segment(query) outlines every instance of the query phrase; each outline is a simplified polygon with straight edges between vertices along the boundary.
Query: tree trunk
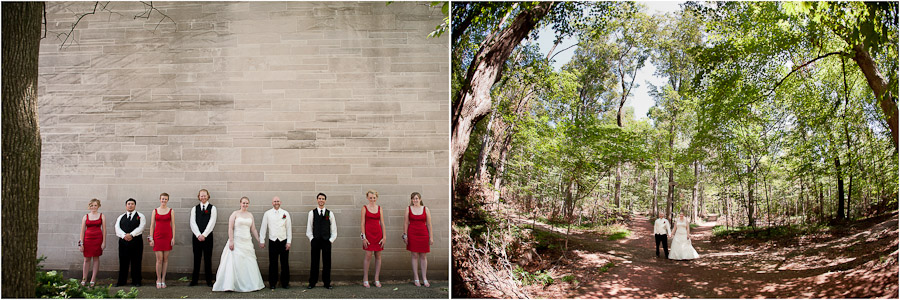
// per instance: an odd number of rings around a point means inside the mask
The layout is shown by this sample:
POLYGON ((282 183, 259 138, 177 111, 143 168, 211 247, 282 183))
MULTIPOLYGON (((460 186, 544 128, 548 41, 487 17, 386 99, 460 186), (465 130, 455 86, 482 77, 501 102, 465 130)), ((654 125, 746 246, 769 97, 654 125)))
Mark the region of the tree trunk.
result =
POLYGON ((659 212, 658 203, 658 172, 659 162, 657 158, 654 162, 654 171, 652 179, 652 194, 653 192, 652 201, 652 214, 654 218, 658 217, 659 212))
POLYGON ((486 164, 493 146, 492 137, 493 134, 492 127, 495 117, 493 113, 487 125, 479 152, 478 160, 476 166, 475 173, 476 187, 481 188, 483 184, 489 181, 486 171, 486 164))
MULTIPOLYGON (((666 217, 670 220, 672 220, 672 210, 674 203, 673 201, 675 184, 674 179, 674 165, 668 169, 668 187, 667 200, 666 217)), ((669 161, 672 162, 672 153, 674 150, 674 134, 675 122, 677 115, 677 110, 673 110, 672 120, 670 120, 669 137, 669 144, 668 142, 669 150, 669 161)))
POLYGON ((754 189, 754 178, 753 173, 755 171, 748 166, 747 168, 748 174, 748 182, 747 188, 748 192, 747 197, 747 207, 748 225, 751 227, 756 227, 756 220, 754 215, 755 209, 755 202, 753 197, 754 189))
POLYGON ((836 169, 837 185, 837 219, 841 220, 845 218, 844 211, 844 193, 843 180, 841 172, 841 166, 840 159, 835 155, 834 161, 836 169))
POLYGON ((766 222, 768 226, 772 226, 772 219, 773 217, 771 209, 771 205, 769 195, 768 174, 766 174, 763 181, 764 185, 765 194, 766 202, 767 208, 766 206, 767 216, 767 222, 766 222))
POLYGON ((675 184, 674 179, 673 168, 668 169, 668 190, 667 194, 666 213, 666 218, 672 220, 674 203, 674 192, 675 184))
POLYGON ((550 10, 556 2, 541 2, 528 9, 520 12, 508 27, 489 37, 475 55, 469 67, 463 86, 460 90, 453 105, 451 133, 451 187, 455 188, 459 169, 460 161, 468 146, 471 133, 476 123, 489 113, 491 106, 490 88, 501 78, 501 72, 507 59, 511 53, 536 25, 550 10))
POLYGON ((824 220, 824 201, 823 190, 824 190, 821 185, 822 184, 816 183, 816 187, 818 191, 819 213, 819 221, 824 220))
POLYGON ((35 276, 37 249, 40 166, 41 160, 41 141, 37 115, 38 77, 38 62, 44 2, 10 2, 2 4, 2 162, 2 225, 4 232, 2 236, 2 298, 35 298, 35 276))
POLYGON ((614 204, 616 208, 621 208, 620 202, 621 192, 621 162, 618 162, 616 165, 615 189, 614 200, 614 204))
POLYGON ((852 47, 855 51, 855 55, 853 59, 861 69, 865 76, 868 84, 873 91, 876 98, 885 116, 890 130, 894 148, 896 153, 898 145, 898 108, 893 96, 888 88, 888 83, 879 71, 876 64, 870 54, 864 48, 861 44, 852 47))
POLYGON ((692 193, 691 204, 692 205, 691 212, 691 222, 696 223, 698 219, 699 204, 698 199, 698 191, 700 182, 699 177, 699 162, 694 161, 694 169, 695 183, 692 189, 692 193))
MULTIPOLYGON (((502 145, 499 146, 500 154, 497 163, 496 173, 494 177, 494 187, 498 194, 499 193, 502 182, 503 175, 505 171, 505 167, 507 159, 508 154, 511 149, 511 144, 513 133, 508 132, 506 137, 502 145)), ((494 195, 495 200, 499 200, 499 195, 494 195)))

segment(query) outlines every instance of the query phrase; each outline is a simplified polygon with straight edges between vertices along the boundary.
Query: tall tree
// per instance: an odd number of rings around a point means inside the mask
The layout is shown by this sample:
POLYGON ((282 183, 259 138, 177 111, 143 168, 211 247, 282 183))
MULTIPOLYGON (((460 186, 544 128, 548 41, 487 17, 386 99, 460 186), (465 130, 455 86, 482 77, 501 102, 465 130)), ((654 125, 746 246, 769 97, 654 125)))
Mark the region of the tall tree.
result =
POLYGON ((475 124, 490 112, 491 102, 490 89, 501 77, 501 72, 506 61, 512 52, 545 15, 547 15, 556 3, 552 2, 541 2, 522 6, 520 11, 507 27, 489 35, 482 43, 469 66, 464 82, 454 100, 451 119, 451 170, 452 186, 455 187, 461 159, 469 143, 470 136, 475 124))
POLYGON ((4 2, 2 6, 2 137, 2 199, 3 252, 2 259, 2 297, 35 298, 35 271, 37 248, 40 167, 41 159, 41 141, 37 115, 38 75, 38 58, 40 46, 42 17, 44 6, 43 2, 4 2))

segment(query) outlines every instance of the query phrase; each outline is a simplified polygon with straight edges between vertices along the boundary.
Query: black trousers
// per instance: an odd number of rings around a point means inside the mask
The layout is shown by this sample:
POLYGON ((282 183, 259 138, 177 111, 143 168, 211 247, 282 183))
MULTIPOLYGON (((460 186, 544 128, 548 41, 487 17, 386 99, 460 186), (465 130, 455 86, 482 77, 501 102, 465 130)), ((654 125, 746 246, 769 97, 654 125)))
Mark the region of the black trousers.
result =
POLYGON ((332 244, 328 239, 322 238, 314 238, 311 242, 311 255, 310 272, 309 285, 313 286, 318 282, 320 254, 321 255, 322 265, 322 281, 325 286, 330 286, 331 255, 332 244))
POLYGON ((664 250, 665 258, 668 258, 668 250, 667 239, 667 235, 663 234, 655 234, 656 250, 656 256, 659 257, 659 247, 661 243, 663 245, 662 246, 664 250))
POLYGON ((123 239, 119 239, 119 249, 118 253, 119 259, 119 268, 120 268, 117 285, 126 285, 130 266, 133 285, 141 284, 142 279, 141 274, 141 268, 143 249, 143 241, 141 236, 133 238, 130 242, 123 239))
POLYGON ((205 267, 205 277, 208 284, 212 283, 213 279, 214 279, 212 271, 212 253, 214 241, 214 236, 211 232, 202 243, 196 238, 198 237, 192 235, 192 243, 194 258, 193 272, 192 274, 191 283, 197 284, 199 279, 200 266, 202 257, 205 267))
POLYGON ((287 242, 286 240, 276 241, 269 240, 269 277, 270 287, 275 287, 280 278, 282 287, 288 287, 290 280, 290 274, 288 262, 289 260, 289 250, 286 249, 287 242), (278 276, 278 266, 279 260, 281 267, 281 277, 278 276))

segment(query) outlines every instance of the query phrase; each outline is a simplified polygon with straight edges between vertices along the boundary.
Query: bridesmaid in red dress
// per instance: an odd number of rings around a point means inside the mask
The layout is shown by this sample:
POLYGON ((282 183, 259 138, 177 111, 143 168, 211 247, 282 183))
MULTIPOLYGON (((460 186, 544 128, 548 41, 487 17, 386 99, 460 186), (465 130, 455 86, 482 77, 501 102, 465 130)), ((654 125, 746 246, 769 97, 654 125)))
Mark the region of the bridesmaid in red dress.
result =
POLYGON ((426 277, 427 269, 427 264, 426 253, 430 252, 430 246, 433 242, 432 228, 430 210, 426 207, 421 199, 421 195, 417 192, 412 192, 408 212, 405 217, 403 238, 407 246, 407 250, 411 252, 415 286, 420 286, 417 267, 421 264, 421 270, 422 284, 427 287, 431 287, 426 277))
POLYGON ((94 287, 99 266, 99 256, 101 256, 106 244, 105 240, 106 234, 105 217, 102 213, 98 213, 98 210, 101 205, 100 200, 96 199, 92 199, 89 203, 89 208, 90 212, 83 217, 81 229, 81 238, 79 242, 79 249, 83 254, 84 258, 83 269, 83 275, 81 285, 85 285, 89 265, 92 266, 92 276, 90 282, 90 287, 94 287))
POLYGON ((160 207, 153 210, 151 221, 151 233, 149 238, 150 246, 152 246, 156 256, 156 273, 157 275, 156 288, 166 288, 165 280, 167 269, 169 255, 174 245, 174 234, 175 230, 174 213, 173 209, 166 207, 170 196, 166 193, 160 194, 160 207))
POLYGON ((375 287, 381 287, 379 280, 381 265, 381 252, 387 239, 384 237, 385 225, 381 207, 376 204, 378 193, 373 190, 369 190, 366 194, 368 204, 363 207, 361 213, 361 237, 363 241, 363 248, 366 252, 364 263, 364 280, 363 284, 366 288, 370 287, 368 280, 368 272, 371 259, 374 253, 375 259, 375 287))

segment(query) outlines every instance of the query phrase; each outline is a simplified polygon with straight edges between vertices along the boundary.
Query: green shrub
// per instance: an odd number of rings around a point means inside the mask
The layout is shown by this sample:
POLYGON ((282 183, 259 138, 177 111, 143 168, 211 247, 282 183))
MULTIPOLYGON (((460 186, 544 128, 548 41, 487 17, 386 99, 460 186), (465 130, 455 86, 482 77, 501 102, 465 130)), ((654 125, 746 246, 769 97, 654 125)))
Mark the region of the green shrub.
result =
POLYGON ((575 279, 575 276, 570 274, 571 275, 566 275, 561 278, 562 281, 564 282, 568 282, 577 284, 578 282, 579 281, 575 279))
POLYGON ((552 284, 555 280, 545 271, 540 271, 532 273, 525 270, 520 266, 517 265, 514 269, 513 272, 515 279, 519 281, 523 285, 530 285, 538 283, 546 286, 552 284))
POLYGON ((47 258, 43 255, 37 259, 36 284, 36 297, 40 298, 132 298, 136 298, 138 294, 138 290, 132 287, 128 293, 124 290, 120 290, 114 295, 110 297, 109 292, 109 286, 96 286, 92 288, 85 286, 81 286, 77 279, 71 278, 67 280, 57 271, 42 271, 43 266, 40 264, 47 258))
POLYGON ((606 272, 612 267, 615 265, 614 262, 608 262, 599 268, 599 272, 601 273, 605 273, 606 272))
POLYGON ((622 225, 616 224, 617 225, 601 226, 598 230, 599 232, 607 236, 607 240, 613 241, 625 238, 631 236, 632 232, 622 225))
POLYGON ((631 232, 626 229, 626 230, 619 231, 609 235, 606 240, 613 241, 621 239, 626 238, 631 235, 631 232))

